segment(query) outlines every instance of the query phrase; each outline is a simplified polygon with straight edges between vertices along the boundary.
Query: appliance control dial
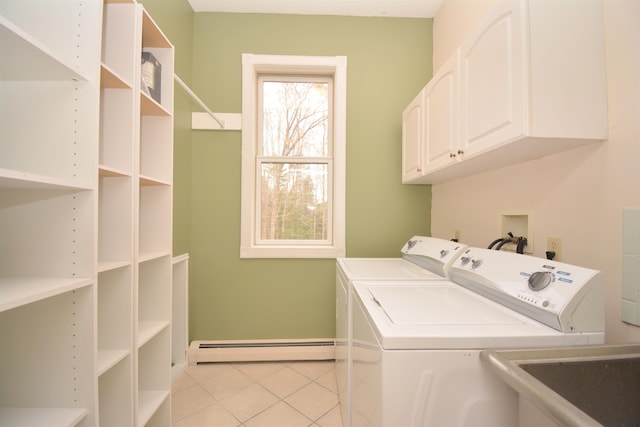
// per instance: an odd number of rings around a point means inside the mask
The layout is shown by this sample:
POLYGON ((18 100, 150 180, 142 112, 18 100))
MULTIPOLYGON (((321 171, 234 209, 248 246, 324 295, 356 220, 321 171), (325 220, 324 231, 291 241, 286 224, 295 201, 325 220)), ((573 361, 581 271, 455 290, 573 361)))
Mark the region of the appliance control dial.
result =
POLYGON ((483 262, 482 259, 472 259, 471 261, 472 265, 471 266, 474 270, 481 266, 483 262))
POLYGON ((468 256, 465 256, 461 257, 461 265, 463 266, 467 264, 471 261, 471 258, 468 256))
POLYGON ((544 289, 550 284, 552 280, 552 276, 550 272, 538 271, 531 274, 528 280, 528 285, 531 290, 535 291, 539 291, 544 289))
POLYGON ((446 257, 449 253, 449 251, 445 249, 442 249, 440 252, 440 258, 442 258, 446 257))

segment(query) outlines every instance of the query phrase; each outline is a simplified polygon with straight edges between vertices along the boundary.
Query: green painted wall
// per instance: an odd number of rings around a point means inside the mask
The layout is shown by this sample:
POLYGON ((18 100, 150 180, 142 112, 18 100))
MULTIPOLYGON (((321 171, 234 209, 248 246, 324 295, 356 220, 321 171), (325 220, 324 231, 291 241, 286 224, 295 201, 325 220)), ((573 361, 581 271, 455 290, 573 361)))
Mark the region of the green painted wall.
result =
MULTIPOLYGON (((411 235, 430 233, 430 187, 401 185, 401 111, 432 76, 431 51, 432 20, 288 15, 197 13, 194 19, 193 78, 194 90, 215 112, 241 112, 241 54, 344 55, 348 57, 347 163, 347 255, 355 257, 398 256, 401 247, 411 235)), ((335 332, 335 260, 248 260, 239 258, 240 226, 240 186, 241 134, 233 131, 196 131, 193 136, 192 156, 191 255, 191 300, 190 339, 306 338, 333 337, 335 332)))
MULTIPOLYGON (((192 14, 192 19, 178 19, 187 0, 146 0, 144 5, 176 46, 177 72, 215 112, 241 112, 241 53, 348 56, 347 166, 347 255, 354 257, 395 257, 406 240, 414 234, 428 234, 430 229, 430 187, 401 185, 401 111, 430 78, 432 70, 432 19, 365 18, 318 16, 204 13, 192 14), (192 46, 183 46, 183 36, 193 29, 192 46), (189 55, 178 52, 183 49, 192 49, 189 55), (175 33, 179 44, 171 38, 175 33)), ((190 339, 324 338, 335 336, 335 260, 239 259, 241 134, 234 131, 183 131, 185 114, 193 107, 180 100, 182 90, 176 87, 176 160, 174 182, 174 253, 190 252, 190 339)))

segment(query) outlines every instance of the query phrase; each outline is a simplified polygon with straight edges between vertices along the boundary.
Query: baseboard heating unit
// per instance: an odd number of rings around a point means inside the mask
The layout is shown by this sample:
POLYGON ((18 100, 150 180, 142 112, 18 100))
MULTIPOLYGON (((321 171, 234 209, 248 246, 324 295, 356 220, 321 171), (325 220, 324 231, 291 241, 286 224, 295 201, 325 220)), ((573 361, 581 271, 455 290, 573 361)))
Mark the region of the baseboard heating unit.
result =
POLYGON ((286 340, 258 340, 206 341, 192 341, 188 353, 188 361, 190 365, 211 362, 248 362, 271 361, 316 360, 335 360, 335 341, 327 339, 286 340))

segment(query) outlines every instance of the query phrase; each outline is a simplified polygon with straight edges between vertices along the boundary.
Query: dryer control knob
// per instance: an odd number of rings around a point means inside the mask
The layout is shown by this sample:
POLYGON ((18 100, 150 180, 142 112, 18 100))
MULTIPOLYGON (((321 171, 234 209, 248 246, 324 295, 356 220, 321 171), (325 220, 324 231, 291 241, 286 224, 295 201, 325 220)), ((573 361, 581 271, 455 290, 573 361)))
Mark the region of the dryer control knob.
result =
POLYGON ((442 249, 440 252, 440 258, 442 258, 446 257, 449 253, 449 251, 445 249, 442 249))
POLYGON ((528 280, 528 285, 531 290, 538 291, 544 289, 551 283, 552 277, 550 272, 539 271, 531 274, 528 280))
POLYGON ((461 256, 461 265, 463 266, 467 264, 471 261, 471 258, 467 256, 463 256, 462 258, 461 256))
POLYGON ((474 259, 471 261, 472 265, 471 264, 472 269, 476 269, 480 267, 481 266, 483 262, 482 259, 474 259))

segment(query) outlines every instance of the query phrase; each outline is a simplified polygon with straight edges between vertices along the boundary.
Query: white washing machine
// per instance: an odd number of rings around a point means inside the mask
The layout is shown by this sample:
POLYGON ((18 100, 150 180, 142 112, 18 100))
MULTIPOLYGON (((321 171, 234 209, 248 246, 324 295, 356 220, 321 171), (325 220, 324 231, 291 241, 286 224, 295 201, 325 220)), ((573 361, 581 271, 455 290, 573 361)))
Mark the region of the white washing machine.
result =
POLYGON ((354 280, 392 280, 399 282, 418 280, 427 281, 446 280, 447 272, 453 263, 468 246, 451 241, 435 238, 419 236, 413 236, 401 249, 401 258, 338 258, 336 266, 336 374, 342 412, 343 423, 346 427, 350 426, 351 357, 350 353, 352 336, 351 327, 352 302, 350 289, 354 280))
POLYGON ((479 352, 486 348, 509 348, 592 345, 604 343, 604 313, 603 282, 600 272, 529 256, 469 247, 449 270, 450 280, 437 282, 357 281, 353 282, 352 425, 375 427, 463 427, 512 427, 517 425, 517 394, 493 374, 479 359, 479 352))

